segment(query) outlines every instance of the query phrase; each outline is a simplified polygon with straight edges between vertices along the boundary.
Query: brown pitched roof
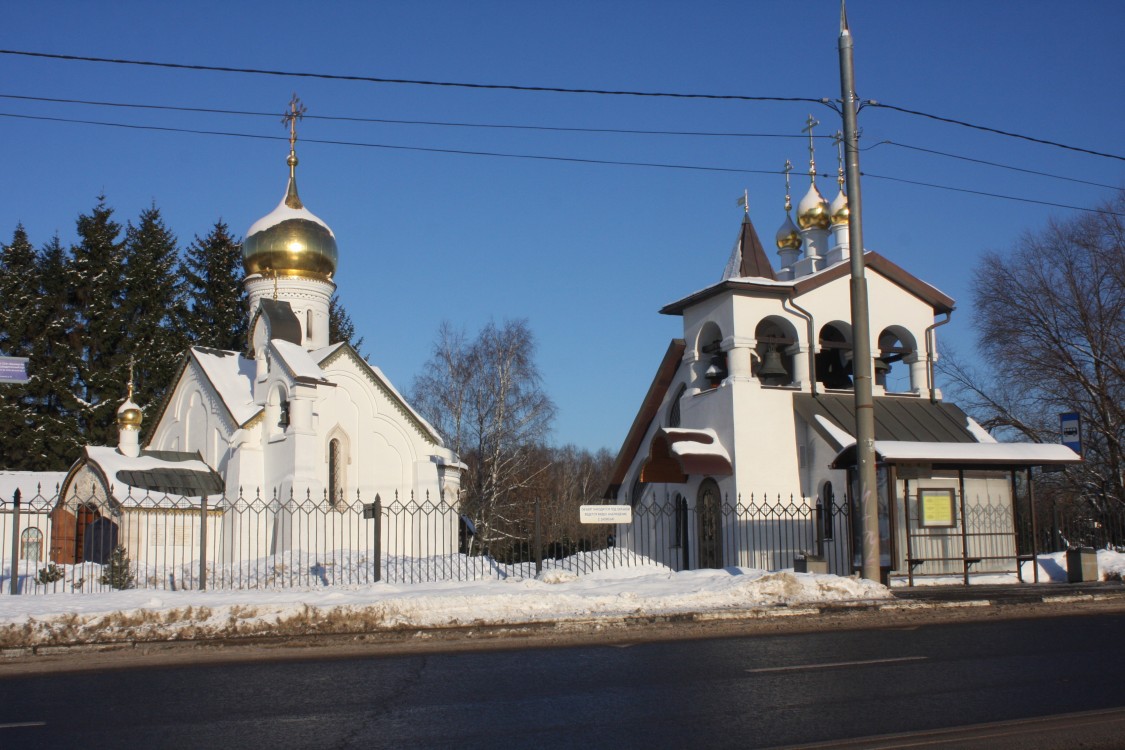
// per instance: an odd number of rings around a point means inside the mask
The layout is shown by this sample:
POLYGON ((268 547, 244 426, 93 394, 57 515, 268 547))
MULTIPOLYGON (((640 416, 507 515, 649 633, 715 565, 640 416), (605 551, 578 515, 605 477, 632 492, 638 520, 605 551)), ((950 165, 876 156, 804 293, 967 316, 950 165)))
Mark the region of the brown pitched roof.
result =
POLYGON ((684 339, 672 339, 619 452, 610 478, 610 482, 603 497, 608 498, 615 497, 629 467, 641 447, 645 434, 656 415, 678 368, 686 347, 684 339))
POLYGON ((776 281, 776 276, 749 215, 745 215, 741 226, 737 251, 739 256, 738 275, 742 277, 758 277, 776 281))
MULTIPOLYGON (((764 279, 760 282, 744 279, 727 279, 667 305, 660 310, 660 314, 681 315, 685 309, 697 303, 727 291, 744 294, 769 295, 785 298, 789 296, 791 291, 798 296, 830 282, 850 275, 850 263, 839 263, 825 270, 788 282, 770 282, 764 279)), ((864 254, 866 268, 876 272, 930 305, 936 314, 949 313, 954 309, 954 300, 933 286, 919 279, 892 262, 874 252, 869 251, 864 254)))

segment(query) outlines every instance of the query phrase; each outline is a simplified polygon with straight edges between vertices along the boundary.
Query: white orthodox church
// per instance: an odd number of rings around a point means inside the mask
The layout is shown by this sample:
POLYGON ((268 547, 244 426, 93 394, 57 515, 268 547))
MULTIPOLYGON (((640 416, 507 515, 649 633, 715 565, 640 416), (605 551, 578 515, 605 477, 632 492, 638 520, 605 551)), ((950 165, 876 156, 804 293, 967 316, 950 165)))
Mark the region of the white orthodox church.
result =
MULTIPOLYGON (((618 542, 677 568, 740 566, 774 569, 792 566, 794 549, 778 547, 776 533, 790 518, 756 516, 766 499, 784 498, 785 512, 812 524, 814 506, 823 508, 822 526, 806 534, 805 552, 827 554, 825 539, 838 545, 856 532, 853 492, 855 416, 851 371, 850 279, 849 210, 841 172, 840 191, 830 204, 817 189, 810 135, 810 184, 792 221, 786 164, 786 218, 776 237, 778 265, 775 270, 746 211, 733 252, 718 282, 666 305, 660 313, 682 317, 683 335, 670 342, 618 455, 607 497, 633 506, 635 521, 618 542)), ((1000 444, 958 408, 944 401, 934 382, 937 328, 949 320, 955 301, 876 252, 864 253, 869 292, 883 569, 899 575, 1013 569, 1019 553, 1013 495, 1017 472, 1038 465, 1075 463, 1078 456, 1061 445, 1000 444)), ((849 553, 837 555, 832 572, 850 574, 857 558, 849 553)))
MULTIPOLYGON (((305 501, 304 509, 356 508, 357 503, 427 500, 457 505, 463 466, 432 426, 415 411, 378 368, 368 363, 347 343, 329 344, 329 311, 338 259, 337 241, 329 226, 304 206, 297 192, 295 136, 291 136, 288 186, 279 206, 250 226, 243 244, 244 282, 249 298, 249 334, 245 353, 194 346, 186 352, 176 378, 152 418, 156 421, 145 447, 139 444, 142 411, 129 397, 117 412, 120 438, 118 447, 87 447, 62 484, 59 503, 52 514, 51 561, 66 563, 103 560, 125 529, 114 522, 105 539, 91 549, 89 528, 99 518, 138 512, 167 516, 168 529, 195 540, 199 528, 178 528, 198 523, 199 514, 181 512, 208 502, 212 519, 206 534, 208 554, 228 561, 250 554, 272 554, 286 546, 285 536, 295 521, 283 508, 305 501), (230 516, 220 526, 220 500, 228 505, 242 498, 271 500, 265 512, 255 514, 251 528, 233 528, 230 516)), ((120 539, 139 554, 171 537, 148 522, 131 525, 147 538, 120 539)), ((365 524, 363 517, 353 511, 330 520, 330 533, 342 540, 358 538, 362 531, 339 528, 343 524, 365 524)), ((439 535, 449 552, 457 549, 455 529, 439 535)))

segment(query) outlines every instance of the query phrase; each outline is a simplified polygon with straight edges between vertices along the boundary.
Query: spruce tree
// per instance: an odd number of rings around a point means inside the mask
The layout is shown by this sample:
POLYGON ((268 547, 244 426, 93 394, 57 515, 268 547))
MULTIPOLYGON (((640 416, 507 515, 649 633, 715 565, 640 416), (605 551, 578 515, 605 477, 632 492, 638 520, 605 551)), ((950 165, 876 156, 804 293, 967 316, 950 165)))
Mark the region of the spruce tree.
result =
POLYGON ((106 205, 104 196, 98 196, 98 203, 90 214, 81 215, 76 223, 80 242, 72 247, 66 274, 71 289, 70 308, 74 318, 73 342, 77 349, 78 365, 76 392, 80 405, 78 416, 81 442, 102 445, 116 443, 114 424, 117 405, 123 395, 124 384, 121 374, 127 370, 128 355, 124 353, 125 326, 120 312, 124 288, 124 243, 119 239, 122 226, 113 220, 113 209, 106 205))
MULTIPOLYGON (((0 299, 6 301, 0 313, 0 353, 28 358, 29 383, 0 386, 0 423, 6 426, 0 433, 0 468, 19 470, 64 470, 75 460, 80 442, 74 417, 76 402, 72 393, 76 368, 67 300, 66 255, 57 237, 38 254, 33 250, 21 225, 14 234, 13 241, 0 252, 0 299)), ((45 487, 41 490, 48 495, 58 489, 45 487)))
MULTIPOLYGON (((134 376, 135 400, 144 407, 156 406, 171 382, 187 344, 185 325, 184 285, 179 275, 178 251, 175 237, 164 223, 159 210, 154 205, 142 212, 136 225, 129 224, 125 235, 123 293, 120 302, 119 318, 124 328, 125 339, 120 354, 127 359, 135 359, 134 376)), ((117 372, 117 393, 107 393, 106 398, 119 400, 123 394, 121 390, 121 372, 117 372)))
POLYGON ((329 343, 345 342, 350 344, 358 353, 364 342, 364 337, 356 338, 355 326, 347 311, 339 299, 339 294, 334 294, 330 300, 329 315, 329 343))
POLYGON ((230 235, 228 226, 219 219, 206 237, 197 236, 187 251, 182 273, 187 283, 186 295, 190 304, 186 317, 188 339, 192 345, 207 346, 225 350, 242 351, 246 349, 246 336, 248 299, 242 283, 242 259, 240 243, 230 235))
POLYGON ((38 329, 40 333, 32 343, 29 389, 34 399, 37 448, 30 470, 66 470, 77 458, 82 446, 77 417, 80 408, 75 393, 78 369, 77 335, 70 302, 67 252, 56 235, 39 253, 37 285, 39 292, 38 329))
MULTIPOLYGON (((0 349, 0 356, 30 357, 32 340, 38 334, 35 329, 36 307, 38 296, 35 284, 37 265, 36 254, 21 223, 14 232, 11 244, 0 246, 0 349)), ((34 432, 33 403, 27 384, 11 383, 0 383, 0 423, 4 428, 0 433, 0 468, 19 469, 30 464, 29 455, 35 448, 29 444, 34 432)))

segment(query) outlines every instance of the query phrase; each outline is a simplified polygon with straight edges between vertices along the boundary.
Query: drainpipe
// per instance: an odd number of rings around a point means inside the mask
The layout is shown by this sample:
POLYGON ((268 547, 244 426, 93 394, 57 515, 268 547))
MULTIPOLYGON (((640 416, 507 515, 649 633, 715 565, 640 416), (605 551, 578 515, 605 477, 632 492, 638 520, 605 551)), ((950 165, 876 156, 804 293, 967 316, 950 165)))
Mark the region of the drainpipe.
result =
POLYGON ((925 341, 927 349, 927 385, 930 395, 930 399, 931 403, 936 403, 936 388, 934 374, 934 350, 936 345, 936 341, 933 330, 950 322, 951 318, 951 311, 945 313, 945 319, 935 323, 926 328, 925 333, 925 341))
POLYGON ((817 397, 817 382, 815 362, 816 351, 815 350, 814 327, 813 315, 797 304, 793 297, 793 291, 791 288, 788 298, 782 302, 788 303, 793 308, 792 312, 806 320, 807 333, 809 345, 808 350, 810 383, 812 396, 817 397))

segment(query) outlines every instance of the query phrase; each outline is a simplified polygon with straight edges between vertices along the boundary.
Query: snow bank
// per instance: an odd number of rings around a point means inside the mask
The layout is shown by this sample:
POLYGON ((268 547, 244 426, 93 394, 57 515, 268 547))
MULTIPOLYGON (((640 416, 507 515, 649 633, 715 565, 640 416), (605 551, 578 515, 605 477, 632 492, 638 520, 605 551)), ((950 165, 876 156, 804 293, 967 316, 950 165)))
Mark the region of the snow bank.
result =
POLYGON ((357 632, 467 625, 495 625, 732 610, 816 602, 889 598, 889 590, 874 582, 828 575, 776 573, 740 568, 678 572, 654 565, 605 570, 581 576, 559 566, 546 568, 538 578, 511 578, 485 581, 402 584, 381 583, 334 587, 309 587, 278 590, 180 591, 131 590, 81 595, 54 594, 5 598, 0 613, 0 647, 122 641, 357 632))

